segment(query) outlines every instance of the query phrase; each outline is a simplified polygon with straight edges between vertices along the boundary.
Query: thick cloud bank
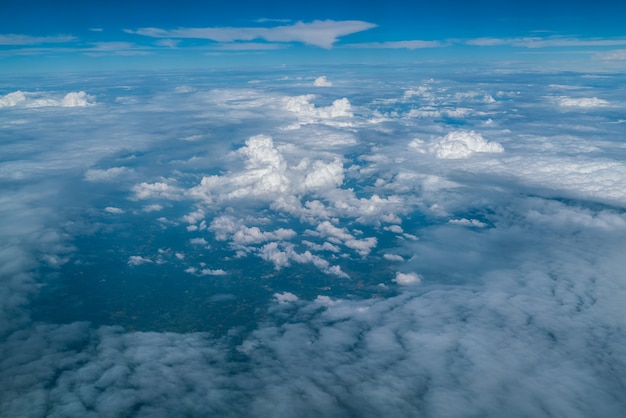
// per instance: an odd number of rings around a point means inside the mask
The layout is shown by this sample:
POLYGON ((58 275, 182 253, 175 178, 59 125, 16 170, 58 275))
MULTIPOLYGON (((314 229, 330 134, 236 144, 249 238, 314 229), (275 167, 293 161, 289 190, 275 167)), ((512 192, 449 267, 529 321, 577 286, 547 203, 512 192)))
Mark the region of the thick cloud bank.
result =
MULTIPOLYGON (((14 86, 5 80, 0 101, 0 357, 0 415, 10 417, 206 417, 381 417, 500 417, 621 417, 625 409, 626 343, 624 305, 626 298, 626 164, 623 157, 624 122, 615 105, 623 102, 625 81, 622 74, 585 75, 464 72, 447 77, 442 69, 369 69, 224 73, 121 74, 88 80, 34 79, 14 86), (592 99, 570 98, 574 87, 592 99)), ((326 42, 331 44, 340 32, 331 24, 326 42)), ((165 32, 144 29, 146 36, 165 36, 165 32)))

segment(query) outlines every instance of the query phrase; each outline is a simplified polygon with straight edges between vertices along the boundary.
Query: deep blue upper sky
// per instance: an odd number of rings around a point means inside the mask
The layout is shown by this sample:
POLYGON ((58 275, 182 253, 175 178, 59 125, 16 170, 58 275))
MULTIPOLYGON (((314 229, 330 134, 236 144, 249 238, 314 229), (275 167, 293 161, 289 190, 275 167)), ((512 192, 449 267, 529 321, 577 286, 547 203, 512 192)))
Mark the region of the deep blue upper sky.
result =
POLYGON ((401 59, 407 60, 475 57, 511 59, 510 52, 533 52, 536 60, 538 49, 551 48, 548 58, 553 59, 555 49, 574 56, 582 51, 597 58, 599 53, 609 57, 612 65, 617 61, 623 64, 626 46, 626 2, 613 0, 585 1, 558 0, 514 2, 491 0, 468 1, 446 0, 426 2, 386 1, 338 1, 324 0, 313 2, 263 1, 212 2, 195 0, 170 1, 127 1, 63 0, 52 2, 41 0, 0 0, 0 65, 6 71, 41 67, 58 68, 91 68, 114 63, 132 66, 162 66, 173 58, 181 66, 206 64, 207 56, 212 63, 241 63, 251 58, 258 62, 283 62, 314 61, 368 62, 401 59), (214 30, 233 27, 236 31, 225 34, 214 30), (320 50, 340 49, 342 54, 329 54, 320 50), (317 20, 328 21, 325 25, 306 26, 317 20))

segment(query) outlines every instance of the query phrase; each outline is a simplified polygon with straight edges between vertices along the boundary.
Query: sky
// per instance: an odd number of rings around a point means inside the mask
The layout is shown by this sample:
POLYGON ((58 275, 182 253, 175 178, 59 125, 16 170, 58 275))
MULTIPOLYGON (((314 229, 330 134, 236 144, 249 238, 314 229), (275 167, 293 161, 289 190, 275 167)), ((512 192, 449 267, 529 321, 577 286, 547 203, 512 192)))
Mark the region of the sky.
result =
POLYGON ((607 2, 501 2, 355 3, 339 2, 210 4, 206 2, 37 2, 0 0, 0 415, 12 417, 357 417, 622 417, 626 406, 626 257, 626 94, 624 5, 607 2))
POLYGON ((508 2, 493 1, 389 2, 311 2, 299 3, 280 1, 215 4, 211 2, 69 1, 56 2, 3 0, 0 18, 0 56, 4 72, 35 72, 43 69, 64 71, 135 68, 144 69, 254 65, 404 62, 421 62, 454 58, 465 62, 518 60, 536 62, 552 62, 554 66, 584 62, 597 68, 623 66, 626 37, 623 28, 626 6, 620 1, 544 1, 508 2))

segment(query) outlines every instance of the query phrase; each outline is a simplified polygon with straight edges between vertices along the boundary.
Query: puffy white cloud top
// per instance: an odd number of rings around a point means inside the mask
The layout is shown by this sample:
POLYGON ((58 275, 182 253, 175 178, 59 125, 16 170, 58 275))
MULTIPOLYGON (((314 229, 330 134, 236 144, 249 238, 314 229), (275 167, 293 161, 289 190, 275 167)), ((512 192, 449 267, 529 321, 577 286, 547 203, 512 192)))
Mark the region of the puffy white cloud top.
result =
POLYGON ((3 96, 0 96, 0 108, 5 107, 11 107, 15 106, 19 103, 26 101, 26 94, 21 91, 14 91, 16 92, 9 93, 3 96))
POLYGON ((496 142, 488 142, 480 134, 473 131, 452 131, 442 138, 432 144, 431 149, 437 158, 448 159, 455 159, 466 158, 470 156, 474 153, 500 153, 504 151, 502 145, 496 142))
POLYGON ((314 82, 314 86, 319 87, 330 87, 332 86, 332 82, 329 81, 326 76, 321 76, 317 78, 316 78, 314 82))
POLYGON ((84 107, 93 104, 93 97, 86 94, 83 90, 79 92, 72 92, 65 95, 62 101, 62 107, 84 107))
POLYGON ((414 272, 406 273, 397 272, 396 275, 395 279, 393 281, 400 285, 412 285, 421 283, 422 279, 422 277, 414 272))
POLYGON ((0 97, 0 108, 20 106, 29 108, 48 107, 85 107, 95 104, 95 98, 83 91, 68 93, 61 98, 57 98, 56 94, 48 93, 41 93, 16 91, 0 97))
POLYGON ((333 126, 351 126, 349 119, 353 117, 352 109, 350 101, 346 98, 336 99, 330 106, 322 107, 316 107, 311 101, 317 97, 312 94, 309 94, 300 96, 290 97, 285 100, 285 109, 295 114, 299 120, 299 125, 318 123, 333 126))

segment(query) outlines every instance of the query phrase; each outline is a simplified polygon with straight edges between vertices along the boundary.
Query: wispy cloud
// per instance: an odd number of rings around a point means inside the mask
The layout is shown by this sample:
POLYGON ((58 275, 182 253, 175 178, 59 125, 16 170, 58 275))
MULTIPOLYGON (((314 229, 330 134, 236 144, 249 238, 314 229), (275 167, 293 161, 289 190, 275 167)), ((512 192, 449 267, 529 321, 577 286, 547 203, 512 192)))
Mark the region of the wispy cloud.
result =
POLYGON ((0 45, 34 45, 54 43, 65 43, 77 41, 77 38, 71 35, 38 36, 34 36, 19 34, 0 34, 0 45))
POLYGON ((626 45, 626 38, 615 38, 611 39, 599 38, 593 38, 587 39, 572 37, 553 36, 555 37, 524 37, 506 38, 486 37, 470 39, 465 41, 466 45, 481 46, 510 46, 532 48, 559 47, 594 47, 617 46, 626 45))
POLYGON ((626 49, 621 49, 619 50, 615 50, 607 52, 608 53, 599 54, 598 58, 605 60, 611 61, 615 61, 626 60, 626 49))
POLYGON ((364 43, 352 44, 345 45, 352 48, 360 48, 383 49, 408 49, 412 50, 416 49, 429 48, 444 47, 450 45, 439 41, 433 40, 429 41, 421 40, 408 40, 404 41, 373 42, 364 43))
POLYGON ((374 24, 362 21, 337 21, 329 20, 321 21, 317 20, 309 23, 299 22, 294 24, 271 27, 218 27, 196 28, 181 28, 169 30, 156 28, 142 28, 135 30, 124 30, 128 33, 157 38, 188 39, 204 39, 221 42, 250 41, 260 39, 270 42, 298 42, 324 48, 331 48, 340 37, 367 30, 377 26, 374 24))
POLYGON ((283 48, 284 46, 280 44, 268 43, 242 42, 241 43, 238 42, 234 43, 228 43, 217 45, 216 49, 220 50, 229 51, 253 51, 274 50, 283 48))

